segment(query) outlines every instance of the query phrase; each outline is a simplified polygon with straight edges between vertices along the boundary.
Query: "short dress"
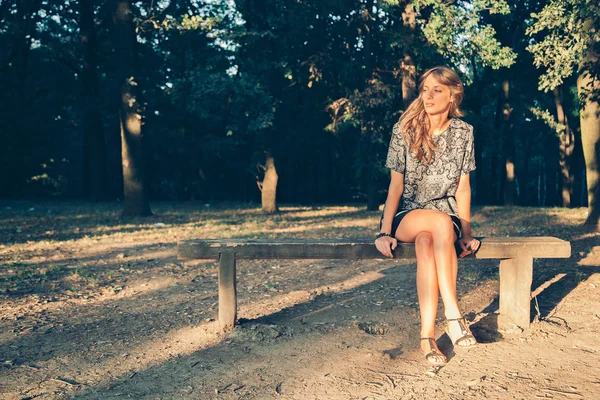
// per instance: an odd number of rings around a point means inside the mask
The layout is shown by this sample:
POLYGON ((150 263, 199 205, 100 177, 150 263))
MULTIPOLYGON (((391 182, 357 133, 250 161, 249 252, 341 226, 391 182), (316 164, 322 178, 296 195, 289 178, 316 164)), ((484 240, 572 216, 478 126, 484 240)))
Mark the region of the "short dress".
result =
MULTIPOLYGON (((434 136, 434 142, 438 149, 429 165, 415 159, 414 153, 411 153, 401 133, 400 122, 394 125, 385 167, 404 174, 404 190, 392 224, 392 236, 394 236, 402 218, 409 212, 416 209, 429 209, 442 211, 450 215, 454 223, 457 237, 461 236, 457 205, 455 197, 460 177, 468 174, 475 169, 474 140, 473 127, 467 123, 457 118, 452 118, 446 130, 434 136)), ((380 229, 384 218, 382 213, 380 224, 380 229)))

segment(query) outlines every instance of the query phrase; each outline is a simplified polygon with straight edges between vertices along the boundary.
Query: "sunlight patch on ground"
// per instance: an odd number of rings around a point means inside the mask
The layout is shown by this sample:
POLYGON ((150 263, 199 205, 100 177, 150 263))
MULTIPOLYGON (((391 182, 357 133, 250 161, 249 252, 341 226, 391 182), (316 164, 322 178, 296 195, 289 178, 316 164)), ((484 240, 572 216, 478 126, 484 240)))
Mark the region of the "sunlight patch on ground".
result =
POLYGON ((600 246, 594 246, 578 263, 578 265, 585 266, 600 266, 600 246))
POLYGON ((333 206, 329 207, 326 207, 314 209, 307 207, 281 207, 280 210, 286 212, 280 215, 284 218, 306 218, 328 216, 339 216, 345 214, 354 213, 364 211, 364 207, 348 206, 333 206))

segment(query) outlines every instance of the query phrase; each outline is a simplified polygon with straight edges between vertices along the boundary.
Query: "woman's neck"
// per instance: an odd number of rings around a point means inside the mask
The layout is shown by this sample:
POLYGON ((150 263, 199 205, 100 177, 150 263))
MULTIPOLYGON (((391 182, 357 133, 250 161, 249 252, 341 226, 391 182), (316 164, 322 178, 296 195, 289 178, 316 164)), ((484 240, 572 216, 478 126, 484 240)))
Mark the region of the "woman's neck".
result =
POLYGON ((449 124, 450 120, 448 117, 448 113, 443 113, 445 114, 429 115, 430 129, 429 133, 433 135, 438 134, 446 129, 449 124))

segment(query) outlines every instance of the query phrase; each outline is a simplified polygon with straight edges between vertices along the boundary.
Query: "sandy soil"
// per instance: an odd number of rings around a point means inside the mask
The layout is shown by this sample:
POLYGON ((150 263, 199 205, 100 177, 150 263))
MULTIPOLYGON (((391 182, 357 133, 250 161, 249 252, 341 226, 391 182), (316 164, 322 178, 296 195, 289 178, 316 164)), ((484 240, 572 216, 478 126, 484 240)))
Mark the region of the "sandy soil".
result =
POLYGON ((238 262, 239 324, 229 335, 217 332, 216 262, 180 262, 174 257, 176 240, 189 238, 340 237, 373 237, 379 214, 357 206, 284 207, 279 215, 268 217, 252 206, 187 203, 153 203, 154 217, 122 221, 118 204, 95 205, 63 202, 0 202, 0 399, 118 399, 125 398, 148 399, 478 399, 596 399, 600 390, 600 234, 584 230, 585 209, 474 208, 473 225, 477 236, 555 236, 572 241, 573 257, 567 260, 536 260, 534 267, 532 314, 537 317, 528 331, 499 332, 496 327, 498 303, 498 261, 461 260, 458 286, 461 308, 473 323, 472 330, 481 345, 471 349, 454 349, 444 331, 443 311, 438 314, 438 345, 450 360, 442 369, 429 368, 419 350, 419 321, 413 263, 400 260, 374 261, 242 261, 238 262))

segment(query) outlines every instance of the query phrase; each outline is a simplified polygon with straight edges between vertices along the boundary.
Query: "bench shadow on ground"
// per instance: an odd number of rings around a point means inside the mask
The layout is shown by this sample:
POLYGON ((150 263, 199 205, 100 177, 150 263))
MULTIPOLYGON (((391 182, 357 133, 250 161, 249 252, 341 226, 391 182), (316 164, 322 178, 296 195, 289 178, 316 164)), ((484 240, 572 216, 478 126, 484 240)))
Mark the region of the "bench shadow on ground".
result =
MULTIPOLYGON (((98 392, 107 392, 110 397, 112 389, 120 393, 126 392, 133 396, 142 395, 142 382, 152 382, 157 376, 168 377, 172 387, 183 388, 190 384, 195 387, 203 386, 213 368, 220 371, 215 377, 223 376, 240 368, 244 369, 251 368, 258 355, 263 353, 262 348, 280 345, 294 341, 312 340, 316 346, 320 340, 329 341, 328 337, 335 334, 337 330, 351 327, 363 341, 369 342, 370 335, 366 326, 370 324, 385 324, 386 316, 382 314, 369 318, 368 313, 372 308, 375 301, 405 297, 405 291, 394 294, 392 289, 384 289, 399 285, 410 285, 415 273, 413 267, 391 266, 380 271, 383 275, 377 279, 344 292, 318 295, 309 300, 254 319, 241 319, 232 334, 224 336, 221 342, 211 347, 152 366, 138 372, 133 379, 125 375, 109 385, 101 385, 78 393, 76 398, 96 398, 98 392), (191 381, 181 370, 193 370, 198 360, 202 360, 203 367, 191 381), (351 318, 351 314, 362 315, 367 314, 363 328, 351 318)), ((404 347, 414 347, 412 341, 409 345, 402 343, 384 351, 393 360, 405 355, 404 347)), ((387 329, 407 330, 418 332, 414 325, 407 327, 390 324, 387 329)), ((328 354, 328 358, 343 358, 343 350, 339 350, 339 354, 328 354)), ((416 301, 416 290, 408 295, 412 302, 416 301)), ((154 388, 152 394, 160 396, 160 388, 154 388)), ((399 313, 407 309, 403 307, 397 307, 399 313)), ((288 370, 288 374, 293 376, 296 371, 288 370)), ((214 385, 209 392, 214 394, 214 385)), ((175 393, 168 394, 175 397, 175 393)))

